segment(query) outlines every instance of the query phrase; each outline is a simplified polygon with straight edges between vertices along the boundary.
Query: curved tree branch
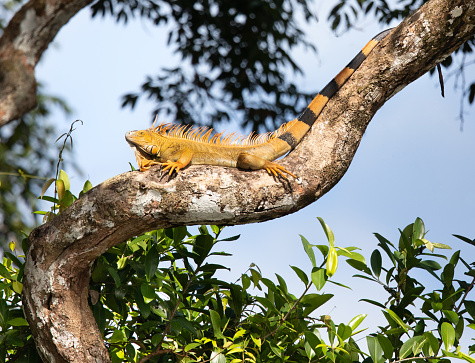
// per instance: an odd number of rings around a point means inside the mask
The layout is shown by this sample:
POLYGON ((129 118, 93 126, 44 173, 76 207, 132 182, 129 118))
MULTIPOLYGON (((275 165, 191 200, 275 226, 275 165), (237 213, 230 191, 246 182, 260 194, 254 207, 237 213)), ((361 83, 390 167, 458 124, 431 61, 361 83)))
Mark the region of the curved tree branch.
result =
POLYGON ((95 187, 52 221, 36 229, 31 233, 25 273, 23 296, 25 312, 44 360, 51 362, 108 362, 108 354, 87 302, 90 268, 95 259, 111 247, 131 237, 153 229, 182 225, 205 224, 234 225, 268 220, 292 213, 315 201, 331 189, 346 172, 357 149, 366 128, 376 111, 392 96, 440 62, 475 33, 475 2, 467 0, 431 0, 397 27, 372 53, 350 80, 330 102, 310 132, 292 153, 280 162, 299 176, 297 180, 273 179, 263 171, 249 172, 228 168, 205 166, 191 166, 174 177, 162 176, 157 166, 146 172, 130 172, 116 176, 95 187))
POLYGON ((20 117, 35 107, 36 103, 36 90, 35 67, 41 56, 63 25, 81 9, 92 2, 92 0, 73 0, 69 1, 59 0, 32 0, 27 3, 16 13, 5 29, 0 39, 0 127, 15 119, 20 117))

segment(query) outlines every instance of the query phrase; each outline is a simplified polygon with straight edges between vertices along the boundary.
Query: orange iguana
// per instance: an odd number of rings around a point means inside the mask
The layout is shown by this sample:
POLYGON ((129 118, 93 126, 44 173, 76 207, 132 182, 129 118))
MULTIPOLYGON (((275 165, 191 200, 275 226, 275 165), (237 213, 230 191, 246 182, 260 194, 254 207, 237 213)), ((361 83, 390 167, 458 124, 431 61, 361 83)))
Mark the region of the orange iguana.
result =
POLYGON ((375 36, 356 56, 312 101, 299 117, 282 125, 279 129, 271 133, 259 135, 250 135, 244 138, 237 137, 233 134, 225 136, 221 133, 210 136, 213 130, 205 127, 194 128, 186 125, 159 124, 146 130, 128 132, 125 137, 128 143, 133 147, 140 170, 144 171, 156 164, 163 164, 164 170, 169 170, 169 174, 176 172, 190 164, 200 164, 225 166, 256 170, 264 169, 270 174, 276 176, 280 175, 286 178, 286 173, 296 178, 296 176, 278 164, 272 161, 292 150, 301 140, 314 123, 328 101, 342 86, 361 64, 376 45, 388 34, 391 28, 375 36))

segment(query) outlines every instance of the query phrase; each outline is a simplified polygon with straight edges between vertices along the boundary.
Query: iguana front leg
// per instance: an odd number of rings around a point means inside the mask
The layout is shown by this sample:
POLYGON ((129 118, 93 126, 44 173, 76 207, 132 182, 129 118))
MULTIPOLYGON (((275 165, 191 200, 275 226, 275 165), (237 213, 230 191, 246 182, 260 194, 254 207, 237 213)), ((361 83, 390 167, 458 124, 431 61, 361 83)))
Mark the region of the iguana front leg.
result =
POLYGON ((147 170, 154 165, 161 164, 161 163, 157 161, 144 158, 141 158, 140 161, 138 159, 139 170, 142 171, 142 172, 147 170))
POLYGON ((298 178, 290 172, 280 165, 276 163, 266 160, 251 154, 246 153, 242 153, 238 155, 237 163, 237 167, 244 169, 249 169, 253 170, 264 169, 270 174, 276 176, 280 175, 287 179, 287 176, 283 173, 287 173, 295 178, 298 178))
POLYGON ((165 171, 169 168, 169 175, 172 175, 173 171, 175 171, 178 173, 179 170, 185 167, 190 163, 192 159, 194 154, 193 151, 189 150, 190 149, 186 149, 181 152, 181 153, 177 160, 177 161, 166 160, 168 161, 161 164, 164 165, 163 171, 165 171))

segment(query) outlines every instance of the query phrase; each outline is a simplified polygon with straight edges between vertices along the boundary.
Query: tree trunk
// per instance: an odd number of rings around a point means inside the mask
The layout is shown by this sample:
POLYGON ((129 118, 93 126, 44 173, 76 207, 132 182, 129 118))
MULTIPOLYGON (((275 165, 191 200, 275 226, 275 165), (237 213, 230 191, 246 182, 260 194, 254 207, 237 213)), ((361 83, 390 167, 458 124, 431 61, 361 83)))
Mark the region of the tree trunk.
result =
POLYGON ((109 362, 108 354, 88 305, 88 290, 90 267, 94 260, 111 247, 131 237, 153 229, 183 225, 204 224, 232 225, 264 221, 292 213, 314 202, 332 188, 343 176, 350 164, 366 128, 374 114, 389 98, 439 63, 475 33, 475 1, 432 0, 402 22, 372 53, 350 80, 329 103, 307 136, 281 163, 300 178, 293 180, 274 179, 264 171, 247 172, 230 168, 206 166, 191 166, 170 178, 155 167, 147 172, 128 172, 110 179, 94 188, 52 221, 35 229, 30 235, 24 281, 23 298, 26 315, 43 359, 49 362, 109 362))

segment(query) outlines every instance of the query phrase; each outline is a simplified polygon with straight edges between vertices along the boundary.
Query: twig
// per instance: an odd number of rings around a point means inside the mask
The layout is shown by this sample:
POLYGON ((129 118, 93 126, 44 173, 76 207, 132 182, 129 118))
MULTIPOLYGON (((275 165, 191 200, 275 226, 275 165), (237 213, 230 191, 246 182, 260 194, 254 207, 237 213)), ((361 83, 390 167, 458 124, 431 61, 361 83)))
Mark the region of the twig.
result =
POLYGON ((460 309, 464 301, 468 294, 472 289, 475 284, 475 277, 474 277, 470 285, 466 290, 461 300, 459 305, 455 310, 455 312, 459 313, 458 312, 460 309))
MULTIPOLYGON (((60 163, 63 161, 62 156, 63 151, 66 147, 66 145, 68 138, 70 139, 71 149, 73 145, 73 140, 71 135, 74 130, 75 130, 74 125, 75 123, 80 122, 82 126, 84 121, 80 120, 74 120, 76 121, 72 122, 69 131, 66 133, 64 133, 56 139, 56 142, 60 140, 64 135, 65 137, 62 148, 60 149, 57 166, 56 169, 55 180, 57 180, 58 179, 60 163)), ((54 196, 55 200, 57 196, 57 187, 55 182, 54 196)), ((53 215, 55 212, 56 204, 54 204, 53 207, 53 215)))
POLYGON ((312 285, 314 283, 309 283, 302 295, 297 299, 293 305, 282 319, 278 326, 273 331, 269 333, 263 338, 264 340, 270 336, 275 334, 278 330, 283 324, 286 320, 290 314, 296 307, 298 304, 308 291, 312 285))

